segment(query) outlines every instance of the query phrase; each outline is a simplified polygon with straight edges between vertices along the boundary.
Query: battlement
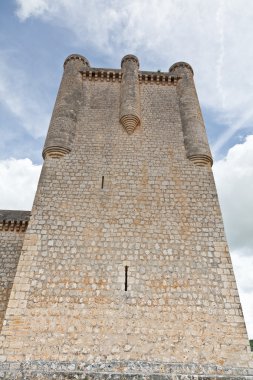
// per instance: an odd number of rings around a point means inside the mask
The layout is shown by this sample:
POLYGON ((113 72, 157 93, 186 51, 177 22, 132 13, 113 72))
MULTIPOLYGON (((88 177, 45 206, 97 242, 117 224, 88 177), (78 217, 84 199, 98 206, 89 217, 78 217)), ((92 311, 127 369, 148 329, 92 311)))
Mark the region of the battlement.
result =
POLYGON ((0 210, 0 331, 1 331, 3 320, 7 306, 15 275, 23 243, 23 242, 30 218, 31 212, 29 211, 5 210, 0 210))
POLYGON ((84 56, 77 54, 72 54, 70 55, 65 59, 63 67, 65 68, 68 63, 72 61, 74 61, 81 62, 87 66, 90 66, 89 61, 84 56))
POLYGON ((135 55, 129 54, 125 56, 124 56, 121 61, 121 67, 123 67, 125 62, 130 61, 134 62, 135 66, 136 64, 139 69, 139 62, 138 58, 135 55))
POLYGON ((185 70, 189 70, 192 74, 193 76, 194 74, 194 72, 190 64, 189 64, 185 62, 178 62, 174 64, 170 67, 169 72, 172 72, 176 70, 176 69, 185 70))
MULTIPOLYGON (((116 69, 94 68, 90 68, 85 71, 81 71, 82 76, 83 80, 95 81, 99 81, 104 82, 102 81, 113 82, 122 82, 122 71, 116 69)), ((170 73, 162 72, 140 71, 138 75, 139 83, 142 84, 146 84, 169 85, 177 85, 178 81, 181 77, 176 75, 177 76, 168 74, 170 73)))
POLYGON ((6 210, 0 210, 0 231, 8 231, 25 232, 27 228, 30 219, 31 213, 30 211, 7 210, 6 210))

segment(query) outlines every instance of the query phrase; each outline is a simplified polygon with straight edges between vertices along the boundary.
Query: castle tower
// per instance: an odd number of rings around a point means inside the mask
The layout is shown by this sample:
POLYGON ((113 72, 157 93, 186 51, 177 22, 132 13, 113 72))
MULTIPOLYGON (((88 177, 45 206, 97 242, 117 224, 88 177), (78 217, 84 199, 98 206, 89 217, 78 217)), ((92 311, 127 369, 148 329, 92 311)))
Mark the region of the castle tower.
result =
POLYGON ((174 64, 168 72, 140 72, 138 58, 130 54, 122 59, 121 69, 91 68, 87 59, 79 55, 71 55, 65 61, 63 78, 57 98, 43 153, 44 163, 1 333, 2 344, 1 359, 4 379, 137 379, 193 379, 253 379, 252 359, 230 258, 226 242, 220 210, 211 167, 212 159, 190 65, 182 62, 174 64))

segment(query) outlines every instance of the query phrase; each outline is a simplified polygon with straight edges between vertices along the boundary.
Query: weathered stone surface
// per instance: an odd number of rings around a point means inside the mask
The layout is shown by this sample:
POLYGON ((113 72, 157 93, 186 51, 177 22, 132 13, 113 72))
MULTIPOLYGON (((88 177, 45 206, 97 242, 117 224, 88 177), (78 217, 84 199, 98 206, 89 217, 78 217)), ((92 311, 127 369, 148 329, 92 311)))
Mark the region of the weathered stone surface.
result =
POLYGON ((25 379, 29 380, 38 379, 101 379, 140 380, 146 379, 155 380, 188 380, 192 379, 199 380, 253 380, 253 369, 239 368, 232 368, 217 366, 193 364, 154 362, 149 362, 119 361, 99 363, 91 365, 85 363, 69 362, 48 362, 36 361, 38 362, 8 363, 4 364, 0 372, 0 379, 6 380, 8 379, 17 380, 25 379))
POLYGON ((27 227, 30 216, 30 212, 26 211, 0 210, 0 332, 1 330, 3 321, 12 286, 14 279, 20 255, 24 237, 24 233, 27 227))

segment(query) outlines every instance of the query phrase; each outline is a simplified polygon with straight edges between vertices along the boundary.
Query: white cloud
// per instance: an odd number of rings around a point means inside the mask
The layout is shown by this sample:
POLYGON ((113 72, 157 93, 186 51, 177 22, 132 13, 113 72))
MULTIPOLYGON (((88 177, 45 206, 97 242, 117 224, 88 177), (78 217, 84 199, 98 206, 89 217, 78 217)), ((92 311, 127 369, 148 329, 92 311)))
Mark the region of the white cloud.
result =
POLYGON ((14 73, 13 71, 13 67, 8 64, 8 60, 13 58, 10 53, 6 52, 0 54, 0 103, 18 119, 26 130, 30 134, 34 137, 40 137, 45 135, 45 130, 49 123, 49 114, 45 111, 45 106, 41 97, 41 93, 36 95, 36 90, 32 87, 31 78, 29 78, 29 73, 25 73, 25 71, 20 69, 16 65, 14 73))
POLYGON ((225 158, 215 163, 213 169, 223 215, 226 233, 231 251, 236 276, 243 308, 249 336, 253 339, 253 232, 253 139, 253 135, 249 135, 243 144, 238 144, 231 148, 225 158))
POLYGON ((231 254, 238 286, 241 301, 249 338, 253 339, 253 255, 249 257, 250 256, 242 256, 241 252, 233 251, 232 250, 231 254))
POLYGON ((234 0, 194 0, 190 1, 178 0, 152 0, 148 2, 141 0, 94 0, 90 2, 82 0, 71 1, 63 0, 17 0, 18 7, 17 14, 23 22, 30 17, 35 17, 67 29, 75 35, 75 39, 81 49, 91 47, 96 50, 98 54, 109 55, 114 66, 119 65, 121 56, 129 52, 135 53, 140 57, 142 66, 145 65, 149 68, 166 70, 173 62, 180 60, 185 60, 192 64, 196 74, 196 79, 202 104, 215 110, 219 120, 228 125, 229 131, 225 131, 214 147, 215 154, 238 129, 253 125, 253 114, 247 110, 252 109, 253 99, 253 73, 252 68, 253 52, 252 43, 253 31, 252 27, 253 11, 253 5, 252 0, 244 0, 243 7, 248 11, 242 12, 241 2, 234 0))
POLYGON ((220 97, 221 103, 221 107, 224 108, 225 101, 225 97, 222 85, 222 77, 224 62, 225 51, 224 40, 224 2, 225 1, 221 0, 220 5, 217 10, 216 15, 216 21, 218 32, 218 40, 219 48, 218 46, 219 51, 218 56, 216 67, 217 75, 217 89, 220 97))
POLYGON ((17 0, 17 2, 20 6, 20 8, 17 12, 18 16, 21 20, 25 20, 32 15, 35 16, 39 16, 43 14, 48 8, 47 1, 45 0, 27 0, 22 2, 22 1, 17 0))
POLYGON ((227 236, 232 249, 244 249, 248 247, 253 247, 253 236, 252 232, 253 220, 253 135, 249 135, 244 143, 235 145, 234 147, 230 149, 225 159, 219 161, 214 164, 214 173, 220 201, 221 203, 227 236))
POLYGON ((12 159, 4 160, 0 161, 0 209, 8 209, 27 210, 31 210, 40 173, 41 169, 41 165, 33 165, 32 161, 29 158, 17 160, 13 158, 12 159))

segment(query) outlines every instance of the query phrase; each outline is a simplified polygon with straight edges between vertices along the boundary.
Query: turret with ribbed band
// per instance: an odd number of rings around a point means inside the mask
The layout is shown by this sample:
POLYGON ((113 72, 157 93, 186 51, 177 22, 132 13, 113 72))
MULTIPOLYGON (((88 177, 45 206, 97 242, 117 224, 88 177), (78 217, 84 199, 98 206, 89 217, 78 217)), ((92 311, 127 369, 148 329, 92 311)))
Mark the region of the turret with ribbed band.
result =
POLYGON ((140 123, 140 100, 139 79, 139 75, 138 71, 139 67, 139 62, 137 57, 133 55, 127 55, 121 60, 122 74, 121 90, 120 97, 121 95, 120 104, 120 122, 124 127, 128 134, 133 133, 135 129, 140 123))
POLYGON ((80 105, 82 97, 82 76, 80 72, 88 68, 89 66, 89 61, 84 57, 77 54, 72 54, 65 59, 64 66, 64 72, 54 108, 47 136, 42 155, 44 159, 49 157, 54 158, 59 158, 67 154, 71 151, 72 143, 74 138, 76 125, 77 115, 80 105))
POLYGON ((179 102, 180 112, 183 130, 185 148, 188 159, 198 166, 211 166, 213 162, 208 142, 203 119, 197 95, 193 78, 193 70, 189 64, 184 62, 178 62, 171 66, 170 71, 169 69, 170 74, 180 76, 177 86, 177 91, 179 102))

